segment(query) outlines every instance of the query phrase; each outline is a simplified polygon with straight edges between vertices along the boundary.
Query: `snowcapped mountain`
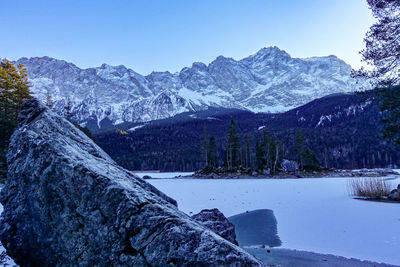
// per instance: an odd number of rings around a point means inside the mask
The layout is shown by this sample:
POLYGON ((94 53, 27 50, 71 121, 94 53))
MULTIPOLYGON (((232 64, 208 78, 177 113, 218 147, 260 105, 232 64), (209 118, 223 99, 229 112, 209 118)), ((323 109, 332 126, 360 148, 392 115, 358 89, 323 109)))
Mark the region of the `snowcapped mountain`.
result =
POLYGON ((176 73, 164 72, 153 72, 147 76, 143 76, 124 66, 110 66, 105 64, 96 68, 81 69, 71 63, 47 57, 21 58, 16 63, 22 63, 27 67, 33 92, 41 101, 45 101, 47 93, 51 93, 56 111, 63 113, 68 98, 71 102, 74 119, 84 125, 94 121, 99 127, 102 120, 117 124, 124 122, 141 122, 170 117, 183 112, 201 110, 211 107, 237 108, 260 112, 281 112, 299 106, 319 97, 333 93, 354 91, 365 85, 365 82, 359 82, 350 76, 351 67, 335 56, 306 58, 306 59, 293 58, 286 52, 276 47, 262 48, 255 54, 238 61, 220 56, 208 65, 196 62, 176 73))

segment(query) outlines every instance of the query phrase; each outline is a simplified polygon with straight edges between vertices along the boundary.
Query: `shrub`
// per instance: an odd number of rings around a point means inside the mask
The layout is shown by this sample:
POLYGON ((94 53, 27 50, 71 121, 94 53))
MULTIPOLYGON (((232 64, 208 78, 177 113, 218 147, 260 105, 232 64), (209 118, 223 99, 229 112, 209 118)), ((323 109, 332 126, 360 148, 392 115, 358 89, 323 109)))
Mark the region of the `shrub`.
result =
POLYGON ((208 165, 206 166, 198 172, 201 174, 207 175, 213 173, 215 169, 214 168, 214 167, 208 165))
POLYGON ((382 178, 355 178, 357 179, 352 179, 348 181, 347 188, 350 195, 362 197, 373 198, 378 198, 389 195, 391 190, 391 184, 386 180, 382 178))

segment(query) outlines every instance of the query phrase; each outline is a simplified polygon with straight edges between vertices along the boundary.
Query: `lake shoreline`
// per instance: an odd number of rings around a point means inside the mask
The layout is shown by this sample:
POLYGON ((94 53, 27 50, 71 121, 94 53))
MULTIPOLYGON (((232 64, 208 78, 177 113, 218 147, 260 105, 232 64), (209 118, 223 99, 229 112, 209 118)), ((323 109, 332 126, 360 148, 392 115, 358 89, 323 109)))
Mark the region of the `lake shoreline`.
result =
POLYGON ((288 179, 311 178, 329 178, 352 177, 356 178, 371 177, 371 178, 378 177, 400 177, 400 173, 391 169, 362 169, 358 170, 334 170, 330 171, 310 172, 302 172, 284 173, 280 173, 273 175, 264 175, 262 174, 252 175, 245 173, 219 173, 204 174, 196 173, 189 175, 179 175, 173 178, 207 179, 288 179))

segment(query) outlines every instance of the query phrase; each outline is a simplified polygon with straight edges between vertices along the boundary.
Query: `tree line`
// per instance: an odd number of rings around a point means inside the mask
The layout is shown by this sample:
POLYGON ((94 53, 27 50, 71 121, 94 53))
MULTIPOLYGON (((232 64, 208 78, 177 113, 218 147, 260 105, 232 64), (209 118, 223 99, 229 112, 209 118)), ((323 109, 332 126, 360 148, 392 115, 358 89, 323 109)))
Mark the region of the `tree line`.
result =
MULTIPOLYGON (((280 141, 278 137, 274 135, 264 128, 261 138, 256 138, 255 145, 251 140, 250 136, 247 134, 240 136, 238 133, 238 128, 235 120, 231 118, 229 127, 225 139, 224 150, 222 155, 218 155, 217 144, 213 135, 208 136, 206 126, 203 127, 203 137, 201 141, 201 145, 204 162, 203 172, 211 172, 219 167, 223 168, 225 172, 229 172, 244 171, 251 172, 255 170, 265 174, 274 174, 282 170, 281 163, 285 156, 285 144, 280 141), (251 152, 255 151, 255 155, 251 152)), ((294 148, 295 159, 298 164, 300 170, 316 170, 320 168, 320 163, 315 153, 305 146, 302 132, 299 130, 296 135, 295 140, 295 150, 294 148)))

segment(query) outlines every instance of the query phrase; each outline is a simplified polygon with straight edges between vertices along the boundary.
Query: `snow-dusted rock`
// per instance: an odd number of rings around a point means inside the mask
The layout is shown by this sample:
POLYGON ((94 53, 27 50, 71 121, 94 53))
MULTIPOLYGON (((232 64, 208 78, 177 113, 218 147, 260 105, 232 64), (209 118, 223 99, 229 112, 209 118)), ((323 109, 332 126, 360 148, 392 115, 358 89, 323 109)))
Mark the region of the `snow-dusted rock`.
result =
POLYGON ((264 169, 263 171, 263 175, 266 175, 267 176, 271 174, 271 172, 269 168, 268 169, 264 169))
POLYGON ((93 142, 70 123, 53 112, 43 108, 35 99, 22 104, 19 127, 12 136, 8 156, 9 176, 1 193, 0 200, 4 207, 0 222, 0 238, 10 256, 21 266, 174 266, 178 265, 205 266, 261 266, 260 262, 246 252, 207 229, 177 209, 175 201, 135 175, 119 166, 93 142))
POLYGON ((105 119, 113 124, 125 122, 140 122, 165 118, 187 111, 205 109, 211 106, 246 109, 257 112, 272 112, 285 111, 306 103, 316 98, 334 93, 354 91, 363 87, 369 88, 368 83, 359 81, 351 77, 351 67, 343 61, 334 56, 308 58, 304 59, 294 58, 276 46, 262 49, 255 54, 238 61, 220 56, 208 65, 196 62, 190 67, 183 68, 180 72, 172 74, 168 72, 153 72, 147 76, 143 76, 123 66, 111 66, 104 64, 98 68, 81 69, 71 63, 47 57, 22 58, 16 63, 22 63, 28 68, 31 85, 31 89, 40 100, 45 101, 48 92, 53 96, 56 111, 62 114, 68 97, 71 98, 73 118, 79 123, 100 126, 100 122, 105 119))
POLYGON ((197 214, 196 214, 191 217, 207 228, 213 231, 222 237, 234 244, 238 244, 236 240, 235 228, 233 224, 225 217, 223 213, 216 208, 212 209, 204 209, 197 214))
POLYGON ((399 190, 395 189, 396 190, 392 190, 388 197, 390 200, 395 200, 399 201, 400 199, 400 195, 399 190))
POLYGON ((285 172, 294 172, 298 170, 299 168, 298 163, 296 161, 292 161, 285 159, 284 158, 281 164, 282 167, 285 172))

